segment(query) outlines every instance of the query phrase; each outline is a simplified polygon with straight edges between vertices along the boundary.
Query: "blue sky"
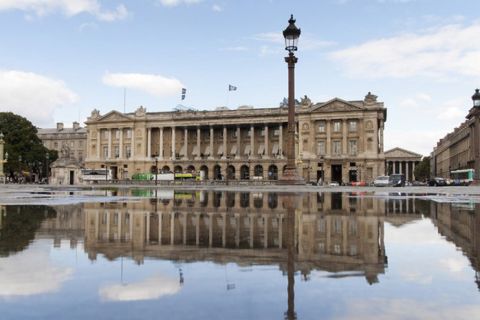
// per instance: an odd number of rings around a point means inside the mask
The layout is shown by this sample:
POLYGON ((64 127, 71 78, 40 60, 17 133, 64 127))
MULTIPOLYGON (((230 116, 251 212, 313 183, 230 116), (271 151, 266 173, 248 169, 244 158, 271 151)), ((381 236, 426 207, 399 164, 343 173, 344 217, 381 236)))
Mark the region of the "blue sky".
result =
POLYGON ((126 111, 132 111, 142 104, 149 111, 169 111, 180 103, 202 110, 228 105, 231 109, 243 104, 261 107, 275 107, 287 94, 287 68, 283 59, 285 52, 281 31, 286 27, 289 15, 293 13, 302 32, 299 44, 296 84, 297 98, 307 94, 315 103, 336 97, 358 101, 369 91, 379 96, 389 110, 385 133, 385 148, 402 147, 425 155, 431 151, 437 140, 461 123, 471 105, 471 96, 480 83, 480 21, 477 16, 478 0, 326 0, 322 1, 241 0, 0 0, 0 110, 16 112, 27 117, 38 127, 52 127, 58 122, 84 121, 95 107, 103 113, 115 109, 123 112, 123 92, 126 87, 126 111), (187 100, 180 102, 180 89, 187 88, 187 100), (237 86, 238 91, 227 93, 228 83, 237 86))

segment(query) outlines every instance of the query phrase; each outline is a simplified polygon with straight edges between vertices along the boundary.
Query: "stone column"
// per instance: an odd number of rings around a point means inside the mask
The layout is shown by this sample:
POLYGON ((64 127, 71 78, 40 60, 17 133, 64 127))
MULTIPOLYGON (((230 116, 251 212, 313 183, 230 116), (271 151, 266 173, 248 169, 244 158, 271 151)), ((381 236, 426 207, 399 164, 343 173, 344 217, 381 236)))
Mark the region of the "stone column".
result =
POLYGON ((199 126, 197 128, 197 154, 195 158, 196 160, 201 159, 201 130, 199 126))
POLYGON ((348 154, 347 145, 347 139, 348 135, 347 128, 347 120, 345 119, 343 119, 342 124, 342 153, 343 155, 347 155, 348 154))
POLYGON ((251 125, 250 132, 251 152, 251 156, 249 157, 253 157, 257 156, 255 154, 256 149, 255 151, 254 131, 254 127, 255 126, 251 125))
POLYGON ((414 160, 412 163, 412 180, 414 181, 416 180, 415 173, 416 163, 414 160))
POLYGON ((150 159, 151 157, 151 128, 148 128, 147 131, 147 158, 150 159))
POLYGON ((184 129, 184 158, 186 159, 190 158, 188 156, 188 129, 186 126, 184 129))
POLYGON ((264 157, 267 158, 269 158, 270 153, 269 150, 269 131, 268 124, 265 124, 264 135, 265 133, 265 140, 264 145, 265 149, 264 153, 265 153, 264 157))
POLYGON ((379 145, 379 149, 382 154, 384 151, 384 124, 382 120, 380 126, 379 131, 379 140, 380 138, 379 145))
POLYGON ((227 128, 225 125, 223 128, 223 152, 222 159, 226 159, 228 154, 227 149, 227 138, 228 140, 227 133, 227 128))
POLYGON ((402 163, 404 162, 400 161, 399 162, 399 173, 402 174, 403 172, 402 163))
POLYGON ((280 123, 279 126, 279 152, 280 158, 283 158, 283 123, 280 123))
POLYGON ((133 127, 131 129, 131 158, 133 159, 135 155, 135 131, 133 127))
MULTIPOLYGON (((210 152, 209 159, 214 159, 214 130, 213 126, 210 126, 210 152)), ((213 171, 212 174, 211 172, 212 176, 213 176, 213 171)))
POLYGON ((97 154, 97 159, 100 159, 101 157, 101 130, 99 129, 97 129, 97 148, 96 152, 97 154))
POLYGON ((176 158, 175 152, 176 154, 175 145, 175 133, 176 129, 173 125, 172 127, 171 144, 171 148, 172 154, 171 159, 173 160, 177 159, 176 158))
POLYGON ((238 159, 240 158, 241 150, 241 131, 240 126, 237 126, 236 133, 237 131, 237 148, 235 156, 236 159, 238 159))
POLYGON ((409 161, 406 161, 405 163, 406 165, 406 169, 405 178, 408 182, 409 180, 409 161))
POLYGON ((326 154, 327 156, 331 156, 331 120, 326 120, 326 140, 326 154))
POLYGON ((119 139, 119 158, 122 159, 123 157, 123 128, 118 129, 120 130, 119 139))
POLYGON ((159 141, 159 159, 162 160, 163 160, 164 150, 163 146, 164 144, 163 137, 164 139, 163 133, 164 133, 163 129, 165 128, 161 127, 159 129, 159 136, 160 134, 159 141))
POLYGON ((107 158, 110 159, 112 158, 112 129, 108 129, 108 153, 107 158))

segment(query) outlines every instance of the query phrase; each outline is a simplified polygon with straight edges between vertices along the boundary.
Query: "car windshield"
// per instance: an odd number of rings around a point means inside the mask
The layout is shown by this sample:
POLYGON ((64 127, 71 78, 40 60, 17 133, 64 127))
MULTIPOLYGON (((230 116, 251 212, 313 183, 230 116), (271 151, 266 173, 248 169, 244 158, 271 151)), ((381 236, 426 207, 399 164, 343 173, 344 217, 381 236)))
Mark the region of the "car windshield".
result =
POLYGON ((378 180, 387 180, 390 178, 387 176, 381 176, 376 179, 378 180))

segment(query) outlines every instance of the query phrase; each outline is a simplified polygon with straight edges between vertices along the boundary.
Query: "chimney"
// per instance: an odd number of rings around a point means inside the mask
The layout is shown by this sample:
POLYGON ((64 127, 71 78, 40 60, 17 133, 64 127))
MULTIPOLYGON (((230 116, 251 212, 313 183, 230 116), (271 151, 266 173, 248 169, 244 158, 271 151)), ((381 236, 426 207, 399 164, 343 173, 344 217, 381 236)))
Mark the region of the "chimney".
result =
POLYGON ((75 121, 74 123, 73 121, 73 128, 75 131, 79 129, 80 129, 80 124, 79 123, 75 121))
POLYGON ((58 131, 60 131, 64 129, 64 125, 63 122, 59 122, 56 124, 57 130, 58 131))

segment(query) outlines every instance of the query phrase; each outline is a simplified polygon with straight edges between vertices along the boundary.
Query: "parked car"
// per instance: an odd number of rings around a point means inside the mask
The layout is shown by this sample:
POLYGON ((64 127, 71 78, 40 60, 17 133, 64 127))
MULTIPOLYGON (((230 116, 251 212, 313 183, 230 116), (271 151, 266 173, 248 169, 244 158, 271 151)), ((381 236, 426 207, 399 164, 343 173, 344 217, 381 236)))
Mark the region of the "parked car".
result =
POLYGON ((389 176, 389 185, 395 187, 404 187, 405 185, 405 176, 402 174, 393 174, 389 176))
POLYGON ((385 187, 389 186, 389 176, 378 176, 374 181, 373 185, 376 187, 385 187))
POLYGON ((429 182, 429 186, 446 186, 447 184, 447 180, 441 177, 433 177, 429 182))

